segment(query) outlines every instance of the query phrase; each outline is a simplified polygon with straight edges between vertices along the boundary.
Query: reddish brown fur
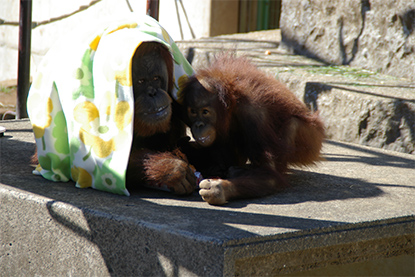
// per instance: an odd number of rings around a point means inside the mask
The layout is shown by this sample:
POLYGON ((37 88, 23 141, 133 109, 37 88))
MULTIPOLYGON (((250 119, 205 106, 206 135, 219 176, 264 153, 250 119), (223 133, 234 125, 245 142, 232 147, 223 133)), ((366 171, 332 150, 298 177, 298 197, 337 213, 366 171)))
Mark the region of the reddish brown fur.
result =
MULTIPOLYGON (((228 55, 222 55, 208 68, 198 71, 195 77, 191 78, 184 92, 185 101, 193 94, 197 95, 196 100, 209 94, 217 94, 217 102, 211 104, 218 113, 218 119, 216 123, 217 139, 209 152, 214 152, 216 148, 223 150, 227 148, 230 156, 234 155, 233 164, 228 164, 228 168, 232 166, 244 167, 248 159, 251 163, 250 169, 235 173, 229 172, 226 180, 222 180, 220 184, 224 189, 225 201, 234 198, 253 197, 265 195, 272 193, 285 184, 282 174, 287 171, 288 164, 305 165, 312 164, 320 159, 320 152, 324 136, 324 126, 317 114, 313 113, 282 84, 272 77, 259 70, 245 58, 238 58, 228 55)), ((206 188, 201 194, 210 193, 211 188, 206 188)), ((213 204, 224 204, 213 201, 206 200, 213 204)), ((210 162, 222 162, 215 159, 210 162)), ((197 160, 190 163, 198 164, 197 160)), ((213 197, 209 195, 204 198, 213 197)))

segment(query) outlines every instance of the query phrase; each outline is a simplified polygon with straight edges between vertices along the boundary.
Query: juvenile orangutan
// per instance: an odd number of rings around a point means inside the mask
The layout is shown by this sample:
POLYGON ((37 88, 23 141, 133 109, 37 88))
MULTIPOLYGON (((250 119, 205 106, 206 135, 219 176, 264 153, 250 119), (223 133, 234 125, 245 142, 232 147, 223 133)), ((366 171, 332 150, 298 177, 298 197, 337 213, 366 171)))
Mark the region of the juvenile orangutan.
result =
POLYGON ((196 146, 185 150, 189 160, 206 179, 200 183, 200 196, 210 204, 221 205, 232 199, 257 197, 273 194, 286 185, 285 175, 288 165, 309 165, 319 160, 324 134, 324 126, 317 113, 313 113, 282 84, 274 78, 259 70, 245 58, 236 58, 230 55, 222 55, 208 68, 200 70, 191 78, 183 91, 185 108, 196 146))

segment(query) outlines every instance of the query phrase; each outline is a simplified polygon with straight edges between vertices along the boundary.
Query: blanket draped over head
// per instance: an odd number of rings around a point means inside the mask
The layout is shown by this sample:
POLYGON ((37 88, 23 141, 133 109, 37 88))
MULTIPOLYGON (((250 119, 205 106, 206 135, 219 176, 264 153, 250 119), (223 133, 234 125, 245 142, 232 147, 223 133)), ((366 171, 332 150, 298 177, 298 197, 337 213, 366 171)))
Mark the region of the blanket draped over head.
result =
POLYGON ((91 187, 96 189, 123 195, 129 195, 125 185, 126 173, 133 133, 134 100, 132 86, 131 60, 134 54, 142 42, 160 42, 169 49, 174 59, 174 73, 175 85, 171 94, 173 99, 178 100, 180 93, 180 87, 193 70, 171 38, 158 22, 150 17, 131 13, 118 20, 98 23, 95 27, 89 26, 71 35, 67 35, 52 47, 39 66, 38 73, 34 78, 28 97, 28 111, 36 141, 39 164, 34 172, 51 181, 66 181, 73 180, 79 188, 91 187))

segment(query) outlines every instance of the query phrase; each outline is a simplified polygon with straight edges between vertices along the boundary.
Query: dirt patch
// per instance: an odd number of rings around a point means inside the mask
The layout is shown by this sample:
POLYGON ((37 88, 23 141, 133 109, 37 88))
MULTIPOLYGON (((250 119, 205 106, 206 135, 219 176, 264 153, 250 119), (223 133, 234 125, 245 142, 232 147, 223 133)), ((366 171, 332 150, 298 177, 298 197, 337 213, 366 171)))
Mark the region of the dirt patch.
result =
POLYGON ((8 81, 4 81, 0 82, 0 120, 5 119, 14 119, 15 117, 14 112, 16 112, 17 82, 16 80, 6 80, 8 81))

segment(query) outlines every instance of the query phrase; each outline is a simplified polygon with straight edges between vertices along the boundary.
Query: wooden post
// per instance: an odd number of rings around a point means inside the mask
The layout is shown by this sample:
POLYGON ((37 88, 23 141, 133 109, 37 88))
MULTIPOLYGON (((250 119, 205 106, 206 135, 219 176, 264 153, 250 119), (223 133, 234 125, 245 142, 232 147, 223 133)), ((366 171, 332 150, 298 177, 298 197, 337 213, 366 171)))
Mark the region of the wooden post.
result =
POLYGON ((30 69, 31 47, 31 36, 32 14, 32 0, 20 0, 20 8, 19 31, 19 40, 18 63, 18 79, 16 113, 16 118, 19 119, 28 117, 27 110, 27 105, 26 105, 28 93, 30 85, 30 69))
POLYGON ((152 17, 157 20, 158 20, 159 16, 159 0, 147 0, 147 15, 151 16, 152 17))

